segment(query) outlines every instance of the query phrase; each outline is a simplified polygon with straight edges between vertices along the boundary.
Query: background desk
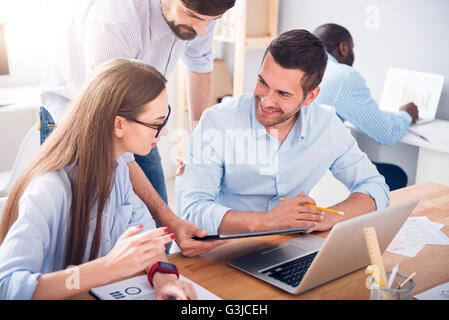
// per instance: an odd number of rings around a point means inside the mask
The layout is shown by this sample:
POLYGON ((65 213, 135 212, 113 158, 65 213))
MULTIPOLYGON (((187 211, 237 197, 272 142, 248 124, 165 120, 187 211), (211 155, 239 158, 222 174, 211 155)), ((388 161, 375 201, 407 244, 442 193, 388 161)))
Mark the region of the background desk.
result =
POLYGON ((438 182, 449 186, 449 121, 441 120, 437 119, 427 124, 422 125, 422 127, 412 128, 412 130, 422 130, 426 133, 423 135, 430 140, 430 143, 417 136, 409 133, 400 141, 403 143, 418 147, 417 165, 415 182, 420 183, 428 181, 438 182))
MULTIPOLYGON (((293 296, 262 281, 248 275, 228 265, 227 261, 231 259, 258 249, 271 246, 294 237, 289 235, 275 236, 234 240, 230 243, 197 257, 191 258, 184 258, 179 253, 169 256, 170 261, 179 267, 181 274, 209 290, 223 299, 369 299, 369 290, 364 286, 367 275, 363 269, 354 272, 297 296, 293 296)), ((418 272, 415 278, 416 284, 414 294, 424 291, 445 282, 449 282, 449 273, 447 267, 449 263, 449 246, 426 245, 415 258, 410 258, 386 252, 383 256, 386 270, 390 270, 396 263, 400 262, 400 273, 407 274, 418 272)), ((447 225, 441 230, 449 236, 449 187, 434 183, 424 183, 391 192, 392 204, 400 203, 420 196, 421 201, 413 212, 411 216, 426 216, 432 221, 447 225)), ((329 232, 317 234, 325 238, 329 232)))
POLYGON ((433 121, 419 126, 412 126, 411 129, 417 131, 425 128, 430 130, 425 131, 429 134, 424 135, 430 140, 430 143, 408 132, 398 143, 391 146, 381 146, 377 144, 372 140, 354 128, 351 124, 345 123, 356 139, 360 147, 368 156, 372 161, 396 164, 406 171, 409 179, 408 185, 411 185, 429 181, 437 182, 449 186, 449 172, 447 169, 449 165, 449 121, 445 120, 437 119, 433 121))

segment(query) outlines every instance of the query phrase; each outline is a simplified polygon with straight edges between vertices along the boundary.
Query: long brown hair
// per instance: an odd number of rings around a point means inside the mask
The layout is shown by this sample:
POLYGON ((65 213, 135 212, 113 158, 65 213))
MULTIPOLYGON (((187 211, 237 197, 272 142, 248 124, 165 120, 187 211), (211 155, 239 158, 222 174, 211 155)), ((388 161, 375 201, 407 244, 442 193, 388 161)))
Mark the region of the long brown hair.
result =
POLYGON ((155 69, 137 61, 122 59, 114 59, 98 67, 78 98, 74 102, 70 113, 43 144, 38 153, 26 167, 11 189, 3 214, 0 226, 0 245, 8 231, 17 218, 20 198, 31 181, 39 175, 68 166, 76 171, 76 177, 72 187, 72 199, 69 218, 70 224, 66 247, 65 266, 80 264, 85 253, 89 228, 89 214, 95 203, 98 203, 96 227, 90 251, 90 260, 95 259, 99 252, 101 237, 102 213, 111 191, 116 164, 113 147, 113 134, 115 118, 119 113, 126 118, 136 118, 143 110, 144 105, 155 99, 165 88, 166 79, 155 69))

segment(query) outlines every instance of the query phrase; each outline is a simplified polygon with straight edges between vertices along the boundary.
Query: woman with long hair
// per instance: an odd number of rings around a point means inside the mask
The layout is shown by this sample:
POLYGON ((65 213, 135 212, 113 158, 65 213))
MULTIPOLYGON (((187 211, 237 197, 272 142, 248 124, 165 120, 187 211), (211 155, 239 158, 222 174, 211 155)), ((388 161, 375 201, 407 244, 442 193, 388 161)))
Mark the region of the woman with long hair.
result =
MULTIPOLYGON (((165 84, 167 80, 152 67, 136 61, 116 58, 100 66, 85 87, 65 120, 45 142, 14 184, 3 212, 0 229, 0 299, 63 299, 150 268, 160 261, 168 262, 164 251, 166 244, 177 237, 166 228, 157 228, 153 219, 147 208, 133 191, 124 155, 129 152, 144 155, 154 148, 162 136, 167 134, 165 126, 170 112, 165 84), (78 281, 67 281, 70 277, 78 276, 78 281)), ((158 298, 196 299, 196 295, 191 285, 178 279, 176 274, 155 272, 150 279, 158 298)))

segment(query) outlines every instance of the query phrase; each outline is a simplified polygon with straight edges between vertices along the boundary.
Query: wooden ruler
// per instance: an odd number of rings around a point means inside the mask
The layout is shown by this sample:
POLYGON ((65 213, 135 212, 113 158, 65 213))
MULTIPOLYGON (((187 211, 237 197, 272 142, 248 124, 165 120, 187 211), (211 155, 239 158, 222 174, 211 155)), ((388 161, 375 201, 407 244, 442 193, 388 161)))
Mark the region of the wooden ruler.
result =
POLYGON ((382 258, 382 254, 380 250, 376 232, 374 227, 366 227, 368 228, 363 228, 366 244, 371 264, 376 266, 379 278, 384 286, 387 286, 388 283, 382 258))

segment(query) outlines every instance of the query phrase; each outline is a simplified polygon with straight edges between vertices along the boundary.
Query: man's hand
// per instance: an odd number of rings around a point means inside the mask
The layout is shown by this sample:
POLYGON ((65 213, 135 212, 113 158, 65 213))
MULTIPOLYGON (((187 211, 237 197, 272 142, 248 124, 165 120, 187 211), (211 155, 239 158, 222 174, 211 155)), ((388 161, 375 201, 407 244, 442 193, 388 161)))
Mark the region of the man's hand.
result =
POLYGON ((404 105, 399 108, 400 111, 404 111, 408 113, 409 113, 412 118, 412 123, 415 123, 419 118, 419 114, 418 107, 412 102, 411 102, 404 105))
POLYGON ((186 165, 184 160, 181 158, 177 158, 178 167, 176 172, 176 176, 179 176, 183 174, 185 169, 185 165, 186 165))
POLYGON ((374 199, 370 196, 366 194, 356 192, 351 194, 343 201, 329 208, 339 211, 343 211, 345 215, 340 215, 326 212, 322 211, 324 219, 315 226, 309 229, 307 232, 308 233, 315 231, 326 231, 332 228, 336 224, 342 221, 350 219, 361 215, 365 213, 371 212, 376 210, 376 204, 374 199))
POLYGON ((170 229, 177 235, 176 241, 181 250, 182 254, 187 257, 195 256, 208 251, 218 246, 225 244, 229 242, 229 240, 213 240, 203 241, 193 240, 193 236, 199 237, 203 237, 207 235, 207 231, 201 229, 189 221, 180 219, 174 224, 170 225, 170 229))
POLYGON ((302 192, 297 197, 281 201, 273 210, 269 211, 265 214, 265 225, 269 227, 268 229, 274 229, 293 228, 307 226, 311 228, 317 225, 321 221, 323 220, 323 216, 322 212, 314 208, 308 207, 301 205, 306 203, 316 205, 315 201, 302 192))
POLYGON ((329 230, 337 223, 343 220, 343 218, 339 215, 333 213, 323 212, 323 220, 321 221, 316 225, 310 228, 306 233, 310 233, 316 231, 325 231, 329 230))

